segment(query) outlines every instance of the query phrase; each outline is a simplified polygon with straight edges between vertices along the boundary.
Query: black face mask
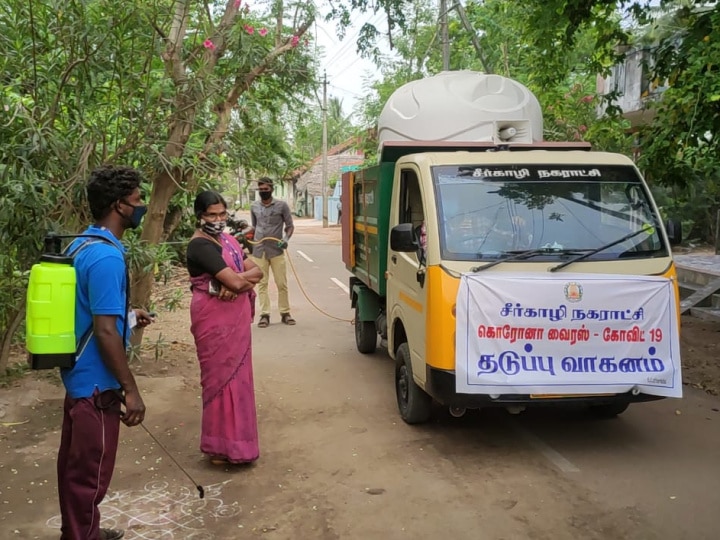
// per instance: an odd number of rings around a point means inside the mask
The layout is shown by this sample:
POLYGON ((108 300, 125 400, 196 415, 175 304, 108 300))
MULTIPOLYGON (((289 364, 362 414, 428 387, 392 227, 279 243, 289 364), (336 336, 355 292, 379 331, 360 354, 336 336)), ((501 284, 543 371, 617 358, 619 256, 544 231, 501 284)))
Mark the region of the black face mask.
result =
POLYGON ((138 227, 147 211, 147 205, 133 205, 125 201, 121 201, 126 205, 134 209, 132 213, 129 217, 123 215, 129 222, 130 228, 134 229, 138 227))
POLYGON ((272 192, 270 191, 259 191, 259 193, 261 200, 265 201, 270 200, 272 196, 272 192))

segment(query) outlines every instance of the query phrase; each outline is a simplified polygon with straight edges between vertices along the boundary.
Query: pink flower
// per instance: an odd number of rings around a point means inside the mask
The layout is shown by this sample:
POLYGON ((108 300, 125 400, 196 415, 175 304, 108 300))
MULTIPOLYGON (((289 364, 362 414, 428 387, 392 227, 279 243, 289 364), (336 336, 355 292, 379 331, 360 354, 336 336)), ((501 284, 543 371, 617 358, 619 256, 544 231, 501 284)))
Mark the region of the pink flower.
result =
POLYGON ((235 0, 234 5, 234 6, 236 9, 240 7, 241 3, 241 0, 235 0))
POLYGON ((589 103, 593 101, 594 97, 593 95, 587 95, 583 97, 582 97, 580 101, 583 103, 589 103))
POLYGON ((254 32, 254 27, 250 25, 245 25, 244 28, 247 33, 252 35, 254 32))
POLYGON ((583 125, 580 125, 579 128, 578 128, 581 133, 585 133, 587 130, 587 126, 583 125))
POLYGON ((258 31, 259 35, 263 37, 267 35, 268 31, 267 29, 263 27, 258 31))
POLYGON ((208 49, 213 50, 217 49, 216 48, 215 44, 209 39, 208 39, 204 41, 203 46, 208 49))
POLYGON ((299 42, 299 38, 297 35, 293 35, 291 39, 291 45, 292 47, 296 47, 297 46, 299 42))

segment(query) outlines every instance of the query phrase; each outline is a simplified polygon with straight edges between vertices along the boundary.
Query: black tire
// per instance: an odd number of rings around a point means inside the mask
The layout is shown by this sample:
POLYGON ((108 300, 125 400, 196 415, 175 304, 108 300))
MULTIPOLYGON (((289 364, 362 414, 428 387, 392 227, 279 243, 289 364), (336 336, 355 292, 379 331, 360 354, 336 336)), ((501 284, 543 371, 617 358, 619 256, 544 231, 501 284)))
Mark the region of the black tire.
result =
POLYGON ((355 332, 356 346, 359 352, 365 354, 370 354, 376 351, 377 344, 377 333, 374 321, 361 321, 359 315, 359 308, 356 303, 355 312, 355 332))
POLYGON ((398 407, 401 417, 407 424, 420 424, 425 422, 429 419, 431 414, 432 400, 431 396, 426 393, 414 382, 411 363, 409 348, 407 343, 402 343, 399 347, 396 354, 395 384, 398 407))
POLYGON ((629 402, 618 402, 616 403, 612 403, 601 405, 594 405, 589 407, 589 412, 593 417, 601 419, 607 419, 616 417, 626 411, 630 404, 629 402))

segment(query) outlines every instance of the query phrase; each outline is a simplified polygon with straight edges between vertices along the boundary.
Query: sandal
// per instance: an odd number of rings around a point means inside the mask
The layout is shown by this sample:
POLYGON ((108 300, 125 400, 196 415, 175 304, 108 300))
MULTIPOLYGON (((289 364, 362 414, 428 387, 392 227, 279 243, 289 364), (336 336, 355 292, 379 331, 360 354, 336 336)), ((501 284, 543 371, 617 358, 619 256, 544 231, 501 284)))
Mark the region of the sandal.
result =
POLYGON ((287 325, 294 325, 297 323, 296 322, 289 313, 285 313, 281 314, 281 322, 287 325))
POLYGON ((258 327, 261 328, 265 328, 269 326, 270 322, 269 315, 261 315, 258 323, 258 327))
POLYGON ((121 529, 113 529, 101 528, 100 531, 100 537, 99 535, 100 540, 118 540, 124 537, 125 531, 121 529))

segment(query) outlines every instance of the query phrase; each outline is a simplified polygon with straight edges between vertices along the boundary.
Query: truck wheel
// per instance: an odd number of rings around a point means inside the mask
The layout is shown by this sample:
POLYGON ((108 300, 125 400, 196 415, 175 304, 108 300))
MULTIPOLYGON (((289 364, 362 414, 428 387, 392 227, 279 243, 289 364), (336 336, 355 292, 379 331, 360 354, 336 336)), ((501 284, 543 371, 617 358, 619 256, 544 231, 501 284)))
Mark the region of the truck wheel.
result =
POLYGON ((603 419, 613 418, 623 413, 629 406, 629 402, 620 402, 614 403, 599 405, 589 406, 589 412, 593 417, 603 419))
POLYGON ((377 344, 377 334, 374 321, 360 321, 359 305, 356 305, 355 310, 355 322, 354 320, 356 345, 359 352, 365 354, 369 354, 375 352, 377 344))
POLYGON ((396 361, 395 378, 397 402, 402 419, 409 424, 418 424, 426 422, 430 417, 431 412, 432 398, 426 393, 415 383, 413 378, 409 348, 407 343, 402 343, 399 347, 396 354, 396 361))

